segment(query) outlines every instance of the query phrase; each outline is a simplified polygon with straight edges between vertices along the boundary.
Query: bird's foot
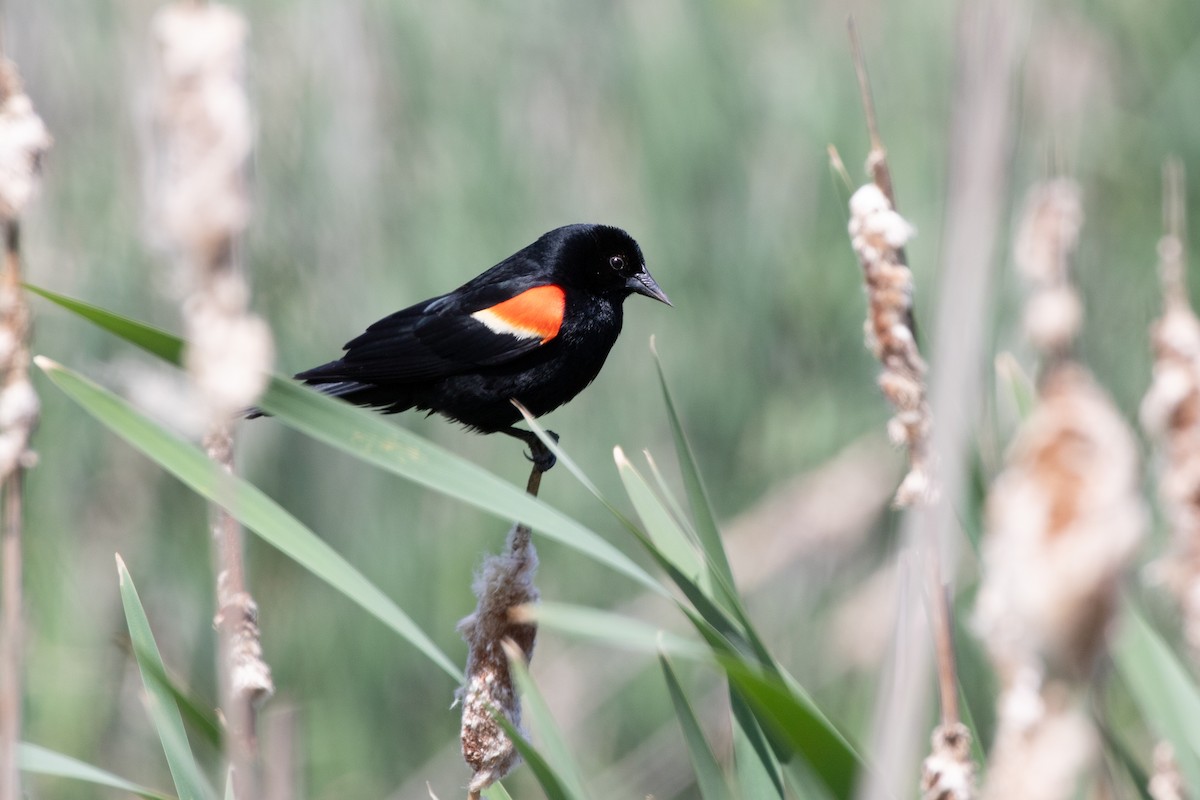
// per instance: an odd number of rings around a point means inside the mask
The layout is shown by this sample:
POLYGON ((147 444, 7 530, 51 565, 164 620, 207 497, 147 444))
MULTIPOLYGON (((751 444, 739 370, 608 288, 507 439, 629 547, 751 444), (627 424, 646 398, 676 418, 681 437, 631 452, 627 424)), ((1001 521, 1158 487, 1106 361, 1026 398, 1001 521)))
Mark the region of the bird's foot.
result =
MULTIPOLYGON (((554 454, 534 433, 527 441, 530 447, 530 452, 525 454, 526 458, 533 463, 535 469, 540 472, 547 472, 555 465, 557 460, 554 454)), ((549 430, 545 432, 557 443, 560 437, 557 433, 549 430)))
MULTIPOLYGON (((512 427, 498 431, 523 441, 531 450, 524 456, 533 463, 535 469, 539 472, 546 472, 555 465, 556 459, 550 449, 544 445, 540 438, 533 432, 515 427, 512 427)), ((552 431, 545 431, 557 444, 559 440, 559 435, 552 431)))
MULTIPOLYGON (((530 433, 526 442, 529 446, 529 451, 523 456, 533 463, 533 468, 542 473, 547 473, 559 461, 547 446, 538 438, 538 434, 530 433)), ((558 444, 558 434, 551 431, 545 432, 554 440, 554 444, 558 444)))

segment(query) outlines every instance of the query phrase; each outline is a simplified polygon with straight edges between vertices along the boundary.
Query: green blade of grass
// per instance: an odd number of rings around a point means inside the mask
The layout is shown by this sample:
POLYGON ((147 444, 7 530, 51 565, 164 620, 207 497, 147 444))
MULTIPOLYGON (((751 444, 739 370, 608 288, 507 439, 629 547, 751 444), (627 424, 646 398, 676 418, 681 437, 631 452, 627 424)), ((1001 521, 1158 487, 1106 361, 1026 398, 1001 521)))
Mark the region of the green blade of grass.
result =
POLYGON ((626 491, 643 525, 643 529, 662 555, 684 575, 699 586, 710 598, 712 591, 708 573, 703 569, 701 560, 690 539, 677 524, 666 507, 657 497, 644 478, 625 456, 621 448, 617 447, 614 451, 614 459, 626 491))
POLYGON ((694 529, 720 603, 737 621, 762 665, 774 668, 774 661, 753 625, 736 590, 736 585, 713 509, 695 458, 671 394, 661 360, 652 340, 651 347, 675 443, 677 458, 692 511, 694 529))
POLYGON ((500 782, 496 782, 482 792, 482 796, 488 800, 512 800, 511 796, 500 782))
POLYGON ((735 776, 741 797, 768 798, 777 797, 783 799, 785 795, 780 763, 750 707, 739 692, 731 685, 730 694, 735 768, 735 776))
POLYGON ((587 798, 583 782, 566 745, 566 741, 554 720, 544 699, 530 675, 522 653, 516 646, 506 640, 504 646, 512 676, 521 696, 524 716, 538 733, 543 744, 541 750, 564 787, 572 797, 587 798))
MULTIPOLYGON (((732 614, 713 601, 695 581, 684 574, 656 545, 644 531, 626 517, 598 490, 596 486, 560 446, 523 407, 517 404, 530 428, 556 457, 622 524, 670 578, 692 605, 695 612, 677 601, 679 607, 707 640, 710 630, 715 638, 729 647, 719 652, 760 651, 752 631, 749 639, 739 620, 745 618, 736 608, 732 614)), ((733 591, 722 582, 720 588, 724 596, 733 591)))
POLYGON ((114 313, 98 307, 30 284, 25 284, 26 289, 72 312, 81 317, 171 363, 178 365, 182 362, 184 344, 181 339, 165 331, 125 316, 114 313))
POLYGON ((737 631, 737 638, 747 644, 762 665, 777 670, 774 660, 752 625, 733 586, 716 566, 709 562, 705 551, 697 548, 692 539, 675 522, 668 507, 650 488, 648 484, 617 448, 615 452, 617 464, 628 494, 646 528, 648 543, 644 543, 671 574, 681 574, 686 581, 675 580, 677 584, 693 604, 711 623, 728 631, 737 631))
POLYGON ((1025 419, 1031 414, 1036 404, 1037 392, 1033 381, 1020 365, 1016 358, 1010 352, 1002 352, 995 358, 994 367, 998 384, 1006 388, 1013 400, 1019 419, 1025 419))
MULTIPOLYGON (((678 567, 646 533, 626 517, 603 495, 588 477, 522 406, 516 404, 531 429, 556 457, 623 525, 667 574, 701 616, 721 637, 738 650, 748 650, 756 647, 757 639, 752 631, 749 638, 742 626, 745 616, 736 607, 731 617, 729 610, 714 602, 707 591, 678 567)), ((721 597, 728 599, 732 594, 732 589, 722 581, 719 586, 721 597)), ((680 609, 696 624, 697 619, 681 604, 680 609)), ((662 507, 658 499, 651 493, 647 500, 662 507)), ((670 515, 663 508, 660 513, 670 515)))
POLYGON ((1132 785, 1140 800, 1154 800, 1148 789, 1150 778, 1116 734, 1105 721, 1097 718, 1094 721, 1107 749, 1111 759, 1119 765, 1124 772, 1127 782, 1132 785))
MULTIPOLYGON (((174 676, 164 673, 155 675, 156 679, 169 690, 186 723, 212 747, 219 752, 222 746, 222 731, 212 705, 194 697, 174 676)), ((155 665, 149 664, 148 668, 153 669, 155 665)))
POLYGON ((651 349, 659 377, 663 396, 674 438, 677 457, 692 513, 694 529, 714 586, 718 592, 717 599, 738 622, 762 664, 774 666, 773 660, 750 620, 738 593, 714 511, 693 453, 674 403, 660 358, 652 338, 651 349))
POLYGON ((1200 692, 1185 668, 1163 640, 1132 605, 1126 604, 1122 617, 1122 629, 1114 650, 1114 656, 1118 669, 1129 688, 1149 727, 1164 737, 1172 744, 1179 769, 1187 784, 1189 796, 1200 796, 1200 692))
POLYGON ((735 756, 739 765, 736 774, 742 797, 784 797, 780 762, 798 754, 810 767, 813 774, 838 798, 845 797, 856 767, 865 763, 837 728, 820 710, 799 683, 775 664, 762 665, 746 642, 735 642, 708 623, 700 613, 684 608, 684 612, 711 648, 729 680, 733 718, 735 756))
POLYGON ((698 787, 704 800, 733 800, 730 788, 713 752, 704 736, 700 725, 690 704, 666 655, 661 653, 659 660, 677 718, 678 717, 695 771, 698 787))
POLYGON ((55 751, 30 743, 21 743, 18 747, 18 765, 21 770, 26 772, 81 781, 136 795, 147 800, 175 800, 172 796, 151 790, 87 763, 55 751))
POLYGON ((698 640, 668 632, 626 615, 587 607, 556 603, 541 603, 528 609, 528 617, 541 626, 637 652, 656 653, 663 651, 681 658, 710 660, 710 649, 698 640))
POLYGON ((836 798, 850 798, 860 758, 846 740, 806 697, 796 694, 790 686, 777 676, 759 672, 741 660, 725 657, 719 660, 732 685, 748 704, 756 719, 788 745, 790 749, 805 759, 814 773, 836 798))
POLYGON ((488 471, 382 418, 377 414, 289 382, 275 379, 259 405, 293 428, 396 475, 466 503, 505 520, 520 520, 538 533, 567 546, 624 575, 659 594, 666 593, 661 584, 617 548, 581 524, 488 471))
POLYGON ((692 449, 684 431, 669 388, 660 358, 652 340, 651 347, 659 377, 663 396, 675 443, 677 458, 692 511, 693 522, 698 539, 707 556, 708 561, 730 585, 735 585, 732 572, 708 494, 700 474, 692 449))
POLYGON ((139 666, 146 691, 147 707, 157 729, 180 800, 215 800, 216 795, 197 764, 188 743, 181 715, 169 690, 155 676, 165 674, 165 668, 135 586, 124 563, 118 554, 117 559, 120 592, 136 660, 139 666))
POLYGON ((698 547, 700 547, 699 538, 691 521, 669 487, 667 480, 659 468, 655 459, 648 449, 643 449, 642 454, 646 462, 657 491, 656 495, 664 504, 670 513, 672 520, 687 534, 689 539, 698 547))
MULTIPOLYGON (((826 786, 814 776, 808 764, 801 759, 795 759, 780 766, 784 784, 787 788, 788 797, 804 798, 802 800, 832 800, 832 796, 826 786)), ((886 800, 895 800, 889 795, 886 800)))
POLYGON ((514 405, 518 408, 530 428, 539 438, 542 443, 554 454, 558 463, 564 466, 621 524, 661 565, 670 563, 649 537, 608 498, 602 493, 596 485, 569 455, 554 438, 550 437, 546 431, 522 405, 514 401, 514 405))
POLYGON ((496 720, 534 775, 549 800, 584 800, 583 796, 572 792, 565 781, 561 778, 544 755, 511 724, 507 719, 500 715, 496 715, 496 720))
MULTIPOLYGON (((823 765, 814 765, 814 772, 824 780, 831 779, 837 789, 846 789, 837 779, 844 764, 849 763, 849 777, 842 776, 845 781, 851 780, 859 758, 841 734, 819 710, 797 683, 782 672, 750 625, 736 593, 719 572, 709 573, 726 608, 713 599, 693 580, 686 575, 658 548, 652 539, 627 522, 629 528, 690 602, 693 608, 680 604, 680 609, 689 619, 721 662, 737 664, 751 682, 763 680, 772 688, 776 687, 812 726, 806 741, 805 756, 830 752, 843 758, 822 770, 823 765), (749 663, 754 663, 773 674, 770 679, 763 677, 749 663)), ((751 784, 757 790, 744 796, 783 796, 784 791, 777 759, 751 712, 751 704, 746 704, 744 716, 745 726, 735 725, 735 738, 741 730, 745 735, 735 739, 746 745, 742 759, 763 763, 760 779, 751 784)), ((526 421, 543 442, 607 505, 592 483, 565 455, 560 447, 526 414, 526 421)), ((669 517, 669 513, 651 492, 645 501, 659 504, 659 515, 669 517)), ((735 685, 735 694, 743 689, 735 685)))
MULTIPOLYGON (((709 564, 706 571, 696 570, 697 578, 689 577, 660 547, 651 537, 627 518, 602 494, 588 477, 523 407, 517 404, 531 429, 580 482, 618 519, 656 561, 704 618, 739 650, 752 651, 760 663, 772 669, 778 668, 752 625, 732 584, 720 570, 709 564), (708 585, 702 586, 699 581, 708 577, 708 585)), ((668 541, 672 541, 672 535, 684 539, 680 547, 696 554, 692 547, 692 539, 684 535, 661 500, 650 491, 645 481, 638 476, 641 486, 647 489, 640 497, 653 517, 674 528, 674 534, 668 529, 663 532, 668 541)), ((707 560, 707 555, 702 549, 697 556, 707 560)))
MULTIPOLYGON (((376 413, 326 396, 285 379, 274 377, 259 405, 291 427, 391 473, 464 502, 503 519, 523 521, 535 531, 616 570, 657 593, 665 594, 663 587, 623 553, 589 529, 490 472, 386 420, 376 413)), ((179 366, 184 344, 177 336, 83 302, 29 285, 30 290, 159 357, 179 366)))
POLYGON ((416 647, 455 680, 461 682, 461 671, 396 604, 325 542, 257 488, 240 478, 219 473, 208 458, 196 447, 179 439, 137 412, 110 393, 71 371, 41 356, 35 360, 55 384, 103 424, 205 498, 215 503, 228 504, 227 509, 239 522, 369 612, 416 647))

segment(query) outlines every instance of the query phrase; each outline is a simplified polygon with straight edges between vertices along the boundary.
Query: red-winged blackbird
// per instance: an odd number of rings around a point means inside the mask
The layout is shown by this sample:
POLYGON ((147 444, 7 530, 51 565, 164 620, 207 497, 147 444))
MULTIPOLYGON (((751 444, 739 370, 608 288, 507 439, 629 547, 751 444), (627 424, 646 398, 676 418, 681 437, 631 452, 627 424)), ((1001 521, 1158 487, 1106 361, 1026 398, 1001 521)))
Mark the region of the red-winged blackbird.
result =
POLYGON ((380 320, 344 346, 345 354, 339 359, 296 374, 296 378, 354 404, 381 408, 385 414, 415 409, 441 414, 482 433, 502 432, 527 442, 540 468, 549 469, 554 460, 531 432, 512 427, 522 417, 510 401, 520 401, 534 416, 541 416, 572 399, 596 378, 622 327, 623 301, 633 292, 671 304, 647 270, 638 244, 625 231, 604 225, 578 224, 555 229, 452 292, 408 307, 380 320))

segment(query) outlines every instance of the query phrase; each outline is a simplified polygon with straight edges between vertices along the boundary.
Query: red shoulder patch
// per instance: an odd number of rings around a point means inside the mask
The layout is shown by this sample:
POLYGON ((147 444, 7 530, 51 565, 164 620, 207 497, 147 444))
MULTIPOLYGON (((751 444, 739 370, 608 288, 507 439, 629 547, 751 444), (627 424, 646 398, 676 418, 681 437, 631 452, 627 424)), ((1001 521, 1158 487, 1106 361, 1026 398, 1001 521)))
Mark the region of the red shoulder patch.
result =
POLYGON ((475 312, 471 316, 495 332, 523 338, 539 338, 543 344, 556 337, 562 324, 565 306, 565 292, 561 287, 552 284, 532 288, 489 308, 475 312))

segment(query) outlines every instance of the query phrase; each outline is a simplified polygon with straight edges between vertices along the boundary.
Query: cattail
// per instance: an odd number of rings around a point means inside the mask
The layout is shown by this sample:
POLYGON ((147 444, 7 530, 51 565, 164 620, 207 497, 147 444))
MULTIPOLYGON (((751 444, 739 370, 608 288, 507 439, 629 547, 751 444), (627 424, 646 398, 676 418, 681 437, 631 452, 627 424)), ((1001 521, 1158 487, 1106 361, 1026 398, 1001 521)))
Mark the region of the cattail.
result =
POLYGON ((1069 279, 1070 259, 1076 248, 1083 219, 1082 204, 1079 187, 1074 181, 1063 178, 1038 185, 1028 194, 1015 244, 1015 259, 1020 272, 1030 286, 1024 317, 1025 334, 1037 348, 1049 356, 1056 356, 1065 352, 1076 337, 1082 324, 1083 310, 1078 294, 1069 279))
POLYGON ((1159 477, 1159 495, 1171 534, 1170 553, 1154 565, 1154 574, 1163 580, 1174 595, 1181 611, 1184 634, 1194 659, 1200 662, 1200 323, 1190 303, 1186 286, 1186 253, 1183 230, 1184 209, 1182 167, 1176 162, 1170 162, 1165 172, 1164 202, 1168 228, 1158 245, 1159 270, 1164 292, 1164 313, 1151 329, 1154 358, 1152 383, 1142 403, 1140 416, 1144 428, 1158 443, 1162 461, 1159 477))
POLYGON ((923 762, 921 784, 922 800, 969 800, 975 796, 975 766, 971 759, 971 736, 966 726, 960 723, 949 725, 939 725, 932 735, 930 755, 923 762))
MULTIPOLYGON (((896 412, 887 427, 892 442, 907 447, 909 469, 896 492, 893 504, 900 508, 917 507, 908 513, 921 522, 922 554, 929 590, 926 604, 935 647, 941 710, 940 723, 932 733, 932 750, 923 763, 920 784, 923 798, 934 800, 971 800, 975 797, 974 765, 970 758, 970 735, 959 718, 957 669, 947 589, 942 576, 942 546, 936 513, 939 491, 934 472, 932 445, 933 424, 926 377, 927 367, 918 347, 913 302, 914 287, 904 248, 917 231, 896 210, 893 183, 885 149, 878 130, 865 62, 852 17, 849 23, 850 39, 871 146, 865 166, 872 179, 850 198, 849 236, 863 273, 868 302, 868 313, 865 325, 866 344, 883 368, 877 383, 896 412)), ((879 790, 874 778, 864 786, 868 795, 879 790)))
POLYGON ((182 274, 180 282, 189 291, 183 305, 188 347, 186 362, 195 384, 213 419, 221 422, 253 403, 265 388, 274 355, 269 331, 261 319, 248 312, 249 292, 237 268, 239 240, 248 225, 251 207, 246 169, 253 143, 253 128, 244 83, 246 24, 240 13, 219 4, 182 2, 163 7, 154 18, 154 31, 158 52, 159 75, 156 107, 161 146, 158 156, 158 224, 182 274))
POLYGON ((851 198, 849 230, 852 245, 863 271, 868 301, 868 316, 865 326, 866 344, 883 368, 877 383, 896 412, 888 427, 889 437, 897 444, 907 446, 911 468, 897 491, 895 502, 900 507, 931 498, 934 493, 929 461, 929 439, 932 425, 925 384, 926 365, 920 354, 913 329, 912 274, 902 258, 903 248, 916 231, 895 209, 877 184, 869 183, 857 190, 851 198))
MULTIPOLYGON (((932 506, 938 499, 931 461, 932 413, 927 399, 926 366, 918 348, 913 317, 913 278, 904 256, 904 248, 916 231, 895 209, 880 183, 890 186, 890 177, 881 145, 876 144, 868 160, 868 168, 876 178, 856 191, 850 201, 849 236, 863 272, 868 301, 868 315, 865 325, 866 345, 883 367, 877 383, 896 413, 887 425, 891 441, 908 449, 909 470, 895 493, 894 502, 897 507, 932 506)), ((949 613, 943 594, 939 548, 935 540, 926 544, 925 559, 931 587, 929 611, 937 645, 939 682, 942 696, 942 722, 932 733, 932 749, 922 766, 921 791, 926 800, 971 800, 974 796, 974 765, 970 758, 970 734, 958 719, 956 664, 950 632, 949 613)))
POLYGON ((984 574, 976 611, 976 623, 1005 686, 1014 683, 1023 670, 1075 682, 1088 676, 1102 647, 1117 601, 1118 581, 1140 541, 1144 525, 1144 511, 1138 495, 1138 459, 1133 435, 1106 395, 1081 366, 1065 363, 1043 379, 1038 405, 1020 429, 1008 455, 1005 471, 992 484, 987 506, 987 537, 983 544, 984 574))
POLYGON ((5 514, 0 541, 0 783, 0 798, 16 800, 22 794, 16 754, 21 729, 23 616, 22 603, 23 470, 36 460, 28 445, 41 408, 29 378, 29 311, 22 288, 19 216, 38 188, 42 159, 53 141, 22 87, 16 66, 0 57, 0 226, 3 232, 3 263, 0 275, 0 476, 5 514))
POLYGON ((475 611, 459 623, 458 629, 469 647, 466 685, 457 693, 462 705, 461 742, 464 759, 474 772, 468 788, 473 798, 520 764, 520 758, 512 742, 493 717, 501 714, 514 728, 521 729, 521 709, 504 646, 506 642, 514 642, 527 662, 532 656, 536 635, 536 625, 513 619, 514 609, 537 602, 539 594, 533 583, 539 561, 527 526, 516 524, 507 537, 507 553, 488 557, 481 568, 472 587, 479 601, 475 611))
POLYGON ((1132 434, 1107 397, 1082 368, 1068 362, 1044 378, 1038 404, 1013 443, 1004 472, 995 480, 988 498, 987 533, 983 548, 984 577, 974 619, 1003 684, 998 710, 999 723, 983 797, 995 799, 1017 797, 1056 800, 1073 796, 1075 784, 1097 754, 1097 741, 1089 719, 1081 710, 1081 693, 1102 649, 1117 607, 1119 580, 1131 561, 1145 526, 1139 494, 1136 449, 1132 434))
POLYGON ((26 447, 39 414, 39 402, 28 377, 29 355, 27 346, 29 314, 21 284, 18 227, 18 218, 38 188, 42 161, 53 141, 25 92, 15 65, 0 58, 0 219, 4 226, 4 268, 0 286, 0 482, 34 458, 26 447))
POLYGON ((1097 736, 1083 706, 1083 695, 1117 610, 1120 579, 1130 564, 1146 525, 1140 494, 1137 448, 1130 428, 1086 369, 1067 358, 1082 322, 1082 307, 1068 277, 1083 218, 1077 185, 1062 179, 1036 187, 1029 195, 1017 239, 1016 258, 1032 287, 1025 313, 1025 330, 1047 363, 1039 384, 1037 405, 1019 429, 1007 455, 1005 468, 992 484, 987 501, 986 535, 982 549, 984 577, 973 620, 1002 682, 997 731, 983 796, 987 800, 1004 800, 1015 797, 1050 800, 1073 797, 1078 782, 1098 756, 1097 736))
POLYGON ((15 65, 6 59, 0 59, 0 219, 13 220, 19 217, 39 187, 42 161, 52 144, 52 139, 44 123, 35 111, 31 100, 25 92, 15 65))
MULTIPOLYGON (((155 100, 158 140, 156 226, 174 258, 179 282, 186 292, 182 305, 187 347, 183 360, 210 422, 204 444, 215 468, 230 474, 233 466, 232 418, 259 398, 268 381, 274 351, 268 327, 249 310, 249 291, 240 271, 239 244, 249 222, 251 207, 246 171, 254 134, 244 80, 247 26, 239 11, 214 3, 179 2, 164 7, 156 14, 153 27, 158 69, 155 100)), ((234 788, 239 797, 257 797, 255 707, 274 691, 270 670, 263 658, 256 603, 245 588, 241 526, 223 509, 213 507, 211 528, 217 573, 217 627, 220 633, 221 704, 228 726, 227 749, 234 788)))

